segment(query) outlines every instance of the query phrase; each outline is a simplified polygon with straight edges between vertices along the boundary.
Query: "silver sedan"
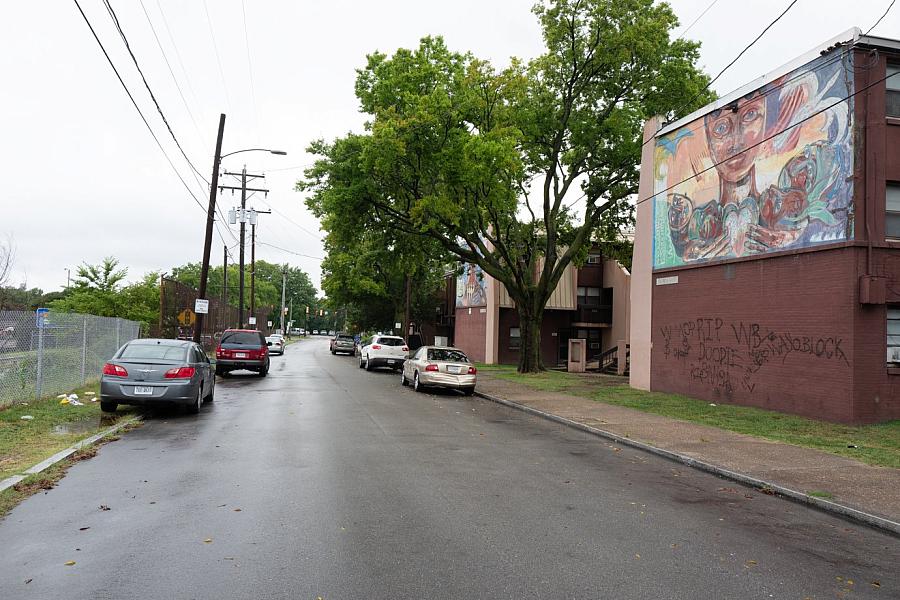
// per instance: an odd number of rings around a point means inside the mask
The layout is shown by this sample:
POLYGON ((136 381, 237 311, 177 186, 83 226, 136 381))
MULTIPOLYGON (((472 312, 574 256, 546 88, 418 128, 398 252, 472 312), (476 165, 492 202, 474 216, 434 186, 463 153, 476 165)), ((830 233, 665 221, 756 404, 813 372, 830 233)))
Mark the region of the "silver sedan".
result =
POLYGON ((401 384, 405 386, 411 382, 416 391, 422 391, 426 387, 438 387, 462 390, 467 396, 473 394, 475 389, 477 374, 477 370, 463 351, 456 348, 439 346, 423 346, 405 361, 401 373, 401 384))
POLYGON ((139 339, 126 343, 103 368, 100 389, 101 411, 114 412, 119 404, 138 405, 176 404, 186 407, 190 413, 198 413, 204 400, 212 400, 214 395, 215 375, 206 354, 199 345, 190 341, 162 339, 139 339))

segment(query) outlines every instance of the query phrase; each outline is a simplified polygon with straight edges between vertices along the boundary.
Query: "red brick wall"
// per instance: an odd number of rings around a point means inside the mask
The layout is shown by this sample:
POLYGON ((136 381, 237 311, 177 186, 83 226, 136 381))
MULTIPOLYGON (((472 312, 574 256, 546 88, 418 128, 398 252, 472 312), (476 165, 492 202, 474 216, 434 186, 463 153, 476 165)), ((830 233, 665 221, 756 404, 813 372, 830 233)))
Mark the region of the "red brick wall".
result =
MULTIPOLYGON (((557 366, 558 352, 559 336, 553 334, 568 328, 574 311, 552 310, 545 310, 542 324, 541 335, 541 353, 544 364, 549 367, 557 366)), ((510 349, 509 344, 509 328, 519 326, 519 318, 516 310, 508 308, 501 308, 499 319, 498 354, 498 363, 503 364, 518 364, 519 358, 519 351, 510 349)))
POLYGON ((855 249, 841 248, 653 274, 653 278, 678 275, 678 284, 654 286, 652 317, 651 386, 653 390, 681 393, 713 402, 737 403, 842 422, 858 420, 853 411, 854 349, 854 315, 857 310, 855 249))
POLYGON ((470 308, 457 308, 456 312, 454 346, 464 351, 472 361, 484 362, 485 358, 486 313, 481 312, 482 308, 474 307, 470 308))

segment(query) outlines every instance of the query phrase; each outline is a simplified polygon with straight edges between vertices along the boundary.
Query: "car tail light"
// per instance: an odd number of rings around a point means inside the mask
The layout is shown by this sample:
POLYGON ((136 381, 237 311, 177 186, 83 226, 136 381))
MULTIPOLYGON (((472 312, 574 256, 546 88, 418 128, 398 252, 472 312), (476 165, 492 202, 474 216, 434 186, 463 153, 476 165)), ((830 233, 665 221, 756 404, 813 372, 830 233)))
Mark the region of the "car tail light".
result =
POLYGON ((383 347, 381 346, 376 344, 371 346, 371 349, 375 350, 379 350, 383 347))
POLYGON ((467 373, 470 375, 474 375, 477 373, 477 369, 473 366, 469 366, 468 369, 467 373))
POLYGON ((438 365, 433 364, 429 364, 425 366, 425 371, 430 372, 436 372, 439 370, 438 365))
POLYGON ((217 357, 224 356, 225 356, 225 352, 219 345, 216 349, 215 353, 217 357))
POLYGON ((164 378, 169 379, 188 379, 194 376, 195 371, 195 367, 189 367, 185 366, 183 367, 178 367, 167 370, 164 375, 164 378))
POLYGON ((400 349, 404 352, 408 352, 409 350, 410 349, 406 346, 404 346, 400 349))
POLYGON ((105 375, 124 377, 128 376, 128 372, 124 367, 110 363, 106 363, 103 368, 102 373, 105 375))

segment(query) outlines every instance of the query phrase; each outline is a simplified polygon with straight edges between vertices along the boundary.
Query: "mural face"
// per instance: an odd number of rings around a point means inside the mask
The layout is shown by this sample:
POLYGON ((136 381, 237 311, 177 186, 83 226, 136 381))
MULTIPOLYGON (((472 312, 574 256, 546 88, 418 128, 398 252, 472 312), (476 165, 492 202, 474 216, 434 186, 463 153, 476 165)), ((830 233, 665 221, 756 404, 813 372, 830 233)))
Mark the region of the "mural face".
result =
POLYGON ((851 57, 838 50, 817 59, 733 102, 657 139, 654 162, 654 269, 766 253, 852 239, 851 203, 852 199, 852 100, 837 102, 853 93, 851 57))
POLYGON ((458 276, 456 284, 456 307, 461 308, 486 306, 486 302, 485 282, 481 267, 477 265, 468 264, 464 264, 462 274, 458 276))

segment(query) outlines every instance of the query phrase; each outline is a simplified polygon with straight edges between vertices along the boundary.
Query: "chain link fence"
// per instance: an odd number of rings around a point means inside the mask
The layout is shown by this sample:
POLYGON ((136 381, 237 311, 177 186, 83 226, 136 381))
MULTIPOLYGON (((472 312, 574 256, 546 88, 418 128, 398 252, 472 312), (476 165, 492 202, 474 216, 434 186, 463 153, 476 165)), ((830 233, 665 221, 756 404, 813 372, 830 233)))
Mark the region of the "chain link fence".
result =
POLYGON ((140 336, 140 323, 118 318, 68 313, 48 313, 43 320, 43 327, 39 327, 35 312, 0 311, 0 408, 21 401, 28 401, 65 392, 98 380, 104 364, 122 344, 140 336))

